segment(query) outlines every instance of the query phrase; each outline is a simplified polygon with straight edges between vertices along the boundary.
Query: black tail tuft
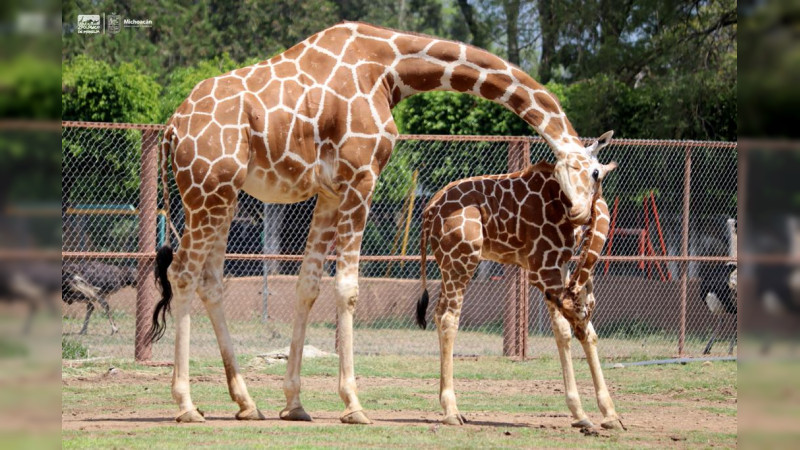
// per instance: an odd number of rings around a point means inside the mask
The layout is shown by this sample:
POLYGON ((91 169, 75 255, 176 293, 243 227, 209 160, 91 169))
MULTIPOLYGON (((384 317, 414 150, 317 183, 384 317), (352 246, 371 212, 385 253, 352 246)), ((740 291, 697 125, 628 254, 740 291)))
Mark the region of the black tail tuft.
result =
POLYGON ((171 285, 167 276, 167 270, 173 259, 173 250, 168 246, 162 246, 157 253, 155 264, 156 278, 160 284, 162 289, 162 299, 157 303, 153 313, 152 326, 147 338, 151 342, 155 342, 163 337, 166 327, 166 316, 170 311, 170 304, 172 297, 172 292, 171 285))
POLYGON ((425 329, 427 324, 426 319, 426 314, 429 302, 429 294, 426 288, 417 303, 416 310, 416 322, 420 328, 425 329))

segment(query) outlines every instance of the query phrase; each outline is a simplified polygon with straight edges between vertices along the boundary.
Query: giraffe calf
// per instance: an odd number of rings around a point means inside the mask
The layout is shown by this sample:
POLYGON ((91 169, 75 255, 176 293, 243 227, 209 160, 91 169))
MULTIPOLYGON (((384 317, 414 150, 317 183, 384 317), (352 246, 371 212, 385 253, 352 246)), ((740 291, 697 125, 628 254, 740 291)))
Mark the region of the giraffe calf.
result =
MULTIPOLYGON (((565 178, 559 174, 559 166, 542 161, 516 173, 468 178, 451 183, 434 196, 423 213, 421 248, 423 289, 426 283, 425 259, 428 240, 442 274, 441 292, 434 316, 439 336, 441 364, 440 401, 445 413, 444 424, 462 424, 464 420, 457 407, 453 385, 453 346, 458 327, 464 293, 481 259, 485 259, 507 264, 514 264, 527 270, 530 283, 545 294, 564 375, 567 404, 575 420, 572 425, 576 427, 591 427, 592 423, 582 409, 573 372, 570 343, 573 330, 582 344, 591 370, 599 408, 603 416, 602 427, 615 429, 621 425, 605 383, 596 349, 597 337, 590 320, 594 304, 591 274, 605 241, 609 223, 608 206, 600 195, 600 181, 616 167, 616 163, 602 165, 596 162, 580 172, 593 178, 594 189, 592 211, 587 223, 575 223, 570 220, 570 204, 563 185, 565 178), (569 281, 567 267, 581 234, 585 235, 582 252, 574 274, 569 281)), ((425 289, 417 305, 417 322, 424 329, 429 292, 425 289)))

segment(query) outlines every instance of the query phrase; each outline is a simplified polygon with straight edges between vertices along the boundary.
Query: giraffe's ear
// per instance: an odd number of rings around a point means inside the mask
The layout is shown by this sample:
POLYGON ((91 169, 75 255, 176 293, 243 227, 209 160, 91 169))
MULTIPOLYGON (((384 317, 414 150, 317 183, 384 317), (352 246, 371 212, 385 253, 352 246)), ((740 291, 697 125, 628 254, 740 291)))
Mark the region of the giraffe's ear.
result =
POLYGON ((607 146, 611 143, 613 134, 613 130, 610 130, 602 135, 594 142, 587 148, 592 156, 596 157, 601 149, 607 146))
POLYGON ((614 170, 618 167, 618 164, 614 161, 611 162, 602 166, 602 173, 601 180, 609 173, 614 170))

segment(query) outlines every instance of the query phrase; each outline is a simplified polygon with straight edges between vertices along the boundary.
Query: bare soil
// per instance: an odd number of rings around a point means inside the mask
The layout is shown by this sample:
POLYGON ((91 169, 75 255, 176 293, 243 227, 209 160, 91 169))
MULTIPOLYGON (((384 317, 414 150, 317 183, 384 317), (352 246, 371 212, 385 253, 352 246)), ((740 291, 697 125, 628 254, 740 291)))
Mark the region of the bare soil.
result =
MULTIPOLYGON (((622 411, 622 419, 629 432, 648 436, 648 440, 669 439, 678 430, 683 432, 700 431, 719 433, 737 433, 737 417, 708 411, 716 407, 729 406, 736 403, 736 391, 722 392, 725 400, 713 401, 682 399, 680 395, 621 395, 611 390, 616 403, 626 405, 622 411)), ((86 406, 62 410, 62 430, 79 430, 88 432, 108 430, 124 431, 174 425, 174 416, 177 412, 170 398, 162 398, 162 394, 143 392, 136 402, 148 408, 140 408, 110 405, 98 411, 96 402, 86 402, 86 406)), ((565 404, 552 406, 555 412, 527 413, 528 414, 462 410, 469 421, 465 426, 474 428, 493 427, 513 428, 518 427, 569 429, 571 420, 565 404)), ((509 394, 530 395, 561 395, 563 388, 561 381, 473 380, 456 380, 456 392, 476 394, 490 398, 493 394, 508 398, 509 394)), ((170 382, 170 376, 126 371, 114 376, 102 375, 62 379, 63 386, 84 387, 99 391, 112 388, 116 385, 167 386, 170 382)), ((278 419, 278 412, 283 405, 282 398, 255 398, 268 420, 248 423, 254 427, 299 426, 341 426, 338 411, 309 411, 315 422, 287 422, 278 419)), ((436 409, 430 411, 368 410, 367 414, 376 425, 392 426, 435 425, 441 420, 441 411, 436 409)), ((435 401, 438 388, 436 380, 426 380, 374 377, 365 377, 358 380, 361 393, 388 386, 417 388, 428 386, 431 393, 424 395, 435 401)), ((206 411, 206 420, 215 426, 241 426, 243 422, 235 421, 236 404, 231 403, 227 411, 206 411)), ((304 376, 303 390, 336 392, 336 377, 304 376)), ((278 388, 282 385, 282 377, 277 375, 247 374, 246 381, 250 387, 267 386, 278 388)), ((197 389, 204 385, 217 389, 226 389, 224 374, 191 377, 192 388, 197 389)), ((595 401, 590 387, 582 387, 580 392, 585 406, 595 401)), ((598 426, 602 419, 597 412, 589 413, 591 419, 598 426)), ((615 433, 597 428, 596 432, 601 436, 615 433)), ((196 399, 202 409, 202 398, 196 399)))

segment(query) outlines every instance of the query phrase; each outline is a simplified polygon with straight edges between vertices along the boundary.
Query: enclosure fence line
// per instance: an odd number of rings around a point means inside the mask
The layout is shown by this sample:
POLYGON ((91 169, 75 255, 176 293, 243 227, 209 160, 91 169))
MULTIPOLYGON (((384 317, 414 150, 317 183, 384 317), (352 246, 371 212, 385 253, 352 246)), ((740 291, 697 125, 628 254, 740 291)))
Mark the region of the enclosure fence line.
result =
MULTIPOLYGON (((104 156, 96 149, 101 148, 113 153, 137 140, 124 133, 135 132, 138 136, 138 194, 132 203, 136 204, 131 214, 137 219, 135 248, 116 248, 112 245, 96 245, 102 240, 104 231, 92 228, 93 220, 77 220, 83 227, 65 229, 64 233, 77 240, 90 242, 89 246, 67 245, 67 237, 61 256, 66 261, 106 260, 111 261, 136 261, 134 357, 138 361, 150 361, 153 357, 153 349, 146 336, 150 328, 150 320, 158 293, 154 279, 154 266, 156 246, 171 239, 165 230, 163 214, 159 212, 158 197, 158 144, 163 125, 147 124, 105 123, 63 121, 62 126, 62 150, 65 156, 64 171, 74 178, 69 185, 81 187, 86 183, 80 165, 68 165, 89 153, 94 152, 93 161, 104 156), (91 132, 107 133, 99 136, 91 132)), ((663 281, 670 279, 669 263, 676 265, 679 281, 677 344, 674 353, 680 356, 686 355, 687 319, 689 300, 689 263, 708 264, 722 264, 736 261, 735 257, 718 254, 692 253, 690 247, 691 207, 693 179, 693 152, 731 152, 735 161, 736 143, 719 142, 622 139, 614 142, 614 146, 630 152, 646 150, 652 152, 639 157, 646 161, 650 154, 654 158, 662 157, 656 152, 665 152, 666 157, 674 158, 674 163, 682 161, 680 186, 675 185, 674 200, 680 200, 680 208, 669 209, 680 217, 679 230, 672 234, 679 237, 679 254, 670 254, 662 236, 661 251, 650 243, 649 233, 640 232, 638 245, 641 251, 634 250, 633 254, 605 254, 601 258, 596 271, 600 272, 604 262, 637 267, 636 274, 646 274, 647 279, 660 273, 663 281)), ((523 269, 509 266, 504 268, 500 277, 505 284, 501 316, 502 330, 502 354, 508 356, 529 357, 529 339, 533 318, 531 292, 523 269)), ((435 148, 444 151, 451 151, 453 146, 472 144, 484 146, 481 151, 488 155, 496 155, 497 145, 505 145, 505 167, 495 166, 503 171, 521 170, 531 162, 532 146, 536 146, 537 154, 547 155, 544 139, 537 137, 491 136, 400 135, 398 139, 398 148, 406 141, 412 150, 426 143, 440 143, 446 146, 435 148)), ((226 253, 226 261, 244 264, 261 262, 264 266, 263 315, 266 319, 268 290, 267 285, 267 265, 296 263, 302 260, 302 254, 282 252, 280 246, 268 251, 268 216, 265 211, 261 218, 263 222, 263 251, 226 253)), ((381 264, 387 273, 403 264, 419 262, 419 256, 400 254, 373 254, 370 248, 365 248, 360 260, 366 263, 381 264)), ((99 216, 100 206, 94 205, 72 210, 72 214, 82 214, 90 219, 99 216)), ((736 192, 735 174, 719 190, 736 192)), ((647 205, 647 193, 643 199, 645 229, 650 230, 647 205)), ((64 201, 76 207, 78 197, 74 186, 70 192, 71 198, 64 201)), ((109 173, 110 179, 101 181, 110 185, 131 182, 113 178, 114 174, 109 173)), ((291 222, 302 234, 299 215, 283 222, 291 222)), ((653 196, 652 212, 657 223, 658 216, 655 210, 655 195, 652 188, 649 195, 653 196)), ((136 156, 129 150, 127 157, 119 157, 118 165, 136 156)), ((398 278, 414 280, 407 268, 398 278)), ((93 189, 85 187, 85 197, 93 197, 93 189)), ((280 277, 281 270, 270 269, 273 277, 280 277)), ((434 168, 435 163, 428 163, 420 172, 434 168)), ((626 174, 635 174, 639 167, 632 167, 626 174)), ((232 233, 231 242, 238 242, 239 237, 232 233)), ((173 217, 180 207, 170 207, 173 217)), ((246 281, 247 277, 236 277, 233 281, 246 281)), ((74 222, 71 214, 64 222, 74 222)), ((124 232, 119 232, 120 239, 125 240, 124 232)), ((326 259, 333 262, 336 257, 331 255, 326 259)), ((452 162, 461 154, 453 153, 452 162)), ((406 212, 410 220, 414 210, 406 212)), ((614 251, 624 251, 623 244, 614 251)), ((439 156, 432 154, 423 157, 432 158, 439 156)), ((426 202, 417 202, 420 209, 426 202)), ((409 191, 408 196, 415 196, 415 192, 409 191)), ((435 261, 430 255, 426 261, 435 261)), ((707 156, 702 162, 709 164, 707 156)), ((714 212, 703 211, 706 216, 714 212)), ((672 185, 661 188, 667 191, 672 185)), ((631 175, 613 174, 618 177, 631 175)), ((396 198, 392 204, 400 204, 396 198)), ((661 235, 661 224, 657 231, 661 235)), ((627 153, 619 153, 622 158, 627 153)))

